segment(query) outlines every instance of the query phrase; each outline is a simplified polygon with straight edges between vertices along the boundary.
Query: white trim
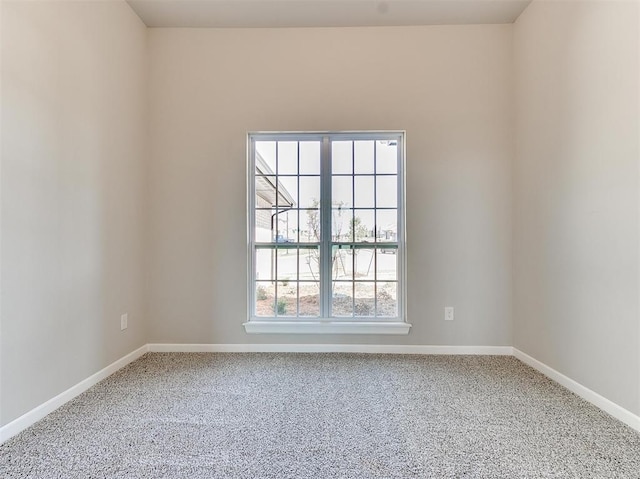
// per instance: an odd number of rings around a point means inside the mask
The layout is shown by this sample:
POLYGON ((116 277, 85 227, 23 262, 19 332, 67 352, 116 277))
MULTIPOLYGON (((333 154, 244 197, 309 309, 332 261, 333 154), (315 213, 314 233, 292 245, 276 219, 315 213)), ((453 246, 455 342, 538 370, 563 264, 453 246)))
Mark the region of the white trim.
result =
POLYGON ((540 372, 551 379, 610 415, 638 431, 640 431, 640 417, 570 378, 516 348, 513 348, 513 355, 519 360, 540 372))
POLYGON ((385 322, 379 321, 362 322, 350 321, 271 321, 256 320, 243 323, 246 333, 253 334, 361 334, 392 335, 404 335, 408 334, 412 324, 399 321, 389 321, 385 322))
POLYGON ((0 428, 0 444, 1 444, 27 428, 98 383, 120 369, 139 358, 148 351, 148 345, 145 345, 119 359, 101 370, 42 404, 33 409, 4 426, 0 428))
MULTIPOLYGON (((332 141, 353 140, 393 140, 397 142, 397 172, 394 176, 397 181, 397 237, 395 241, 389 241, 397 250, 397 276, 396 281, 398 318, 406 322, 406 213, 406 175, 405 171, 406 157, 406 130, 377 131, 364 130, 355 132, 344 131, 340 132, 329 131, 321 132, 292 131, 288 132, 247 132, 247 184, 248 282, 247 309, 249 313, 248 322, 256 320, 252 317, 257 301, 256 287, 257 281, 256 254, 257 248, 273 249, 279 246, 273 240, 266 242, 256 240, 255 234, 256 210, 255 198, 256 170, 256 159, 259 155, 256 149, 256 141, 321 141, 320 164, 320 202, 320 236, 315 243, 300 242, 301 238, 292 241, 289 247, 303 248, 312 244, 318 246, 321 260, 319 264, 320 300, 320 317, 313 320, 324 322, 325 317, 332 321, 338 319, 332 312, 331 294, 332 284, 331 267, 331 250, 337 244, 331 235, 332 209, 331 198, 332 172, 331 145, 332 141)), ((258 333, 317 334, 408 334, 408 328, 403 332, 389 332, 386 328, 380 331, 349 331, 350 327, 331 331, 324 325, 318 333, 317 328, 292 328, 282 331, 285 325, 280 325, 273 331, 266 331, 263 326, 253 326, 245 327, 246 331, 258 333)), ((338 244, 351 248, 358 246, 376 249, 376 244, 383 247, 383 243, 363 243, 354 241, 343 241, 338 244)), ((275 208, 272 218, 272 231, 274 216, 289 209, 275 208)), ((267 321, 283 320, 275 311, 274 318, 261 318, 267 321)), ((383 208, 374 197, 373 211, 383 208)), ((279 282, 272 279, 277 299, 279 282)), ((352 191, 351 209, 355 207, 355 198, 352 191)), ((354 179, 355 169, 345 176, 354 179)), ((275 275, 277 279, 278 262, 275 262, 275 275)), ((379 175, 374 165, 373 177, 379 175)), ((374 266, 374 279, 377 283, 376 270, 374 266)), ((300 164, 300 150, 296 161, 300 164)), ((274 172, 270 173, 279 176, 279 170, 274 172)), ((278 151, 274 156, 278 163, 278 151)))
POLYGON ((521 351, 510 346, 470 346, 345 344, 170 344, 152 343, 143 346, 113 363, 72 387, 0 428, 0 444, 6 441, 107 377, 140 357, 147 352, 227 352, 231 353, 252 352, 284 352, 317 353, 342 352, 349 353, 439 355, 512 355, 524 363, 530 366, 635 430, 640 431, 640 417, 521 351))
POLYGON ((512 347, 508 346, 451 346, 429 345, 387 345, 365 344, 298 344, 285 343, 281 344, 149 344, 149 352, 226 352, 231 353, 254 352, 285 352, 308 353, 325 353, 336 352, 382 354, 448 355, 512 355, 512 347))
MULTIPOLYGON (((2 142, 2 116, 0 113, 0 179, 2 178, 2 166, 4 162, 2 160, 2 153, 4 150, 2 142)), ((2 418, 1 408, 2 404, 3 390, 2 369, 0 366, 0 418, 2 418)), ((0 358, 3 358, 2 351, 3 338, 2 327, 3 321, 0 318, 0 358)), ((3 208, 0 208, 0 251, 2 251, 1 245, 3 236, 3 225, 1 212, 3 208)), ((3 312, 1 305, 4 292, 2 289, 2 274, 0 274, 0 312, 3 312)), ((2 11, 3 9, 2 4, 0 4, 0 25, 2 25, 2 11)), ((3 437, 2 429, 0 426, 0 445, 3 441, 3 437)), ((4 271, 1 266, 2 260, 2 256, 0 253, 0 271, 4 271)), ((0 181, 0 198, 3 198, 1 187, 2 182, 0 181)), ((0 71, 2 71, 2 59, 0 54, 0 71)), ((2 75, 0 75, 0 87, 2 83, 2 75)))
MULTIPOLYGON (((640 412, 640 314, 637 318, 638 323, 637 336, 637 348, 638 374, 637 393, 638 391, 637 408, 640 412)), ((638 202, 638 237, 640 240, 640 191, 637 198, 638 202)), ((638 123, 637 140, 637 151, 640 151, 640 122, 638 123)), ((640 6, 636 10, 636 20, 637 24, 640 24, 640 6)), ((637 111, 640 112, 640 94, 637 99, 637 111)), ((640 69, 637 69, 637 81, 640 86, 640 69)), ((638 45, 640 45, 640 29, 638 29, 637 38, 638 45)), ((640 311, 640 288, 638 294, 638 311, 640 311)), ((638 178, 640 178, 640 162, 638 162, 638 178)), ((639 257, 638 269, 640 272, 640 259, 639 257)))

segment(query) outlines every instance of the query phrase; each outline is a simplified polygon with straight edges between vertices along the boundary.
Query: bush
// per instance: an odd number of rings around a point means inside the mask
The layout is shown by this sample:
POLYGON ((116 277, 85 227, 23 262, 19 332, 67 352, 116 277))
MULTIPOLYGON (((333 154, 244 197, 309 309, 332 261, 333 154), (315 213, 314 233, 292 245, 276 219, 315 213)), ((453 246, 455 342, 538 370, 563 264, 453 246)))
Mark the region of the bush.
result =
POLYGON ((286 302, 283 298, 281 298, 277 300, 277 304, 276 306, 278 315, 284 315, 286 312, 287 303, 286 302))
POLYGON ((378 292, 378 299, 381 300, 389 300, 393 299, 391 295, 386 291, 384 290, 382 290, 378 292))
POLYGON ((356 303, 355 306, 355 315, 358 316, 372 316, 374 312, 374 308, 373 305, 366 303, 362 302, 360 303, 356 303))
POLYGON ((266 289, 262 286, 258 286, 256 290, 256 296, 257 300, 266 300, 268 297, 266 289))

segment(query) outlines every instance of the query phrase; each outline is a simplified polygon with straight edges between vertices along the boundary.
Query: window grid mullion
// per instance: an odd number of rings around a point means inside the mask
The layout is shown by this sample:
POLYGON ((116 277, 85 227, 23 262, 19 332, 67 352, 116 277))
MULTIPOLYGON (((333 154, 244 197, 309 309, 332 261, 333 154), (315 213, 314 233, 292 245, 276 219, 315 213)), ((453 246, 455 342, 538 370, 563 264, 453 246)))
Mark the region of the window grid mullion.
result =
MULTIPOLYGON (((396 172, 397 195, 396 200, 396 242, 398 246, 404 243, 404 224, 403 222, 405 205, 403 200, 404 194, 404 181, 400 175, 404 175, 404 170, 402 163, 404 156, 404 151, 403 137, 397 139, 396 172)), ((403 279, 405 273, 404 264, 404 251, 398 247, 396 250, 396 275, 395 279, 396 291, 396 314, 401 317, 404 317, 405 300, 403 300, 405 283, 403 279)))
MULTIPOLYGON (((351 229, 351 236, 349 240, 352 244, 355 243, 355 177, 355 141, 351 142, 352 149, 351 156, 352 168, 351 172, 352 186, 351 194, 352 192, 351 215, 349 229, 351 229)), ((352 292, 352 307, 351 316, 355 318, 355 298, 356 294, 355 290, 356 270, 356 253, 354 248, 351 248, 352 266, 352 276, 351 280, 352 292)))
POLYGON ((320 255, 321 259, 320 270, 320 277, 321 283, 320 292, 321 317, 327 317, 332 316, 332 266, 332 232, 331 228, 332 188, 331 142, 328 136, 322 137, 321 156, 321 173, 320 180, 321 184, 320 203, 320 212, 321 224, 320 231, 321 235, 320 242, 320 255))
MULTIPOLYGON (((277 238, 278 232, 278 218, 277 214, 278 210, 278 200, 279 192, 278 188, 279 180, 278 176, 279 164, 279 142, 276 141, 275 158, 276 171, 275 174, 275 214, 272 218, 271 229, 271 240, 273 241, 277 238), (273 228, 275 223, 275 229, 273 228)), ((279 316, 278 307, 279 298, 278 277, 278 245, 276 244, 273 254, 274 258, 273 265, 274 263, 274 306, 273 304, 274 312, 274 316, 279 316)))
MULTIPOLYGON (((296 213, 298 218, 296 240, 297 238, 296 257, 296 317, 300 317, 300 242, 299 234, 300 228, 299 218, 300 196, 300 142, 296 141, 297 151, 297 170, 298 175, 296 179, 297 190, 296 201, 297 210, 296 213)), ((287 231, 287 238, 289 235, 289 231, 287 231)))
POLYGON ((378 249, 375 247, 377 242, 377 150, 378 146, 376 142, 374 142, 373 154, 374 156, 374 168, 373 172, 374 184, 373 192, 374 198, 374 223, 373 227, 374 247, 373 251, 374 273, 374 316, 378 317, 377 296, 377 290, 378 286, 377 279, 377 271, 378 249))

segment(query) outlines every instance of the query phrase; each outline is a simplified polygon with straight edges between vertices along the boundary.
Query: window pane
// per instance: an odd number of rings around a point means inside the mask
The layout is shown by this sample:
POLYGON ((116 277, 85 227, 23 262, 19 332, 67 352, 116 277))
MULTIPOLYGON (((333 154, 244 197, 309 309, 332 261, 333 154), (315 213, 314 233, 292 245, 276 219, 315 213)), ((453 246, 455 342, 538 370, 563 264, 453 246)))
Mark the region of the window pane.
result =
POLYGON ((255 294, 256 298, 255 311, 256 316, 267 317, 273 316, 273 314, 275 303, 275 288, 274 283, 257 281, 256 284, 256 290, 255 294))
POLYGON ((280 211, 277 215, 273 216, 274 231, 272 241, 281 244, 297 242, 298 232, 298 210, 290 210, 280 211))
POLYGON ((287 283, 288 281, 297 281, 297 250, 294 248, 290 248, 282 249, 278 248, 276 258, 277 256, 276 278, 281 282, 287 283))
POLYGON ((300 156, 299 171, 300 174, 313 174, 320 175, 320 161, 321 143, 318 141, 303 141, 299 143, 300 156))
POLYGON ((350 248, 334 246, 332 250, 332 278, 335 280, 351 280, 353 277, 353 256, 350 248))
POLYGON ((372 208, 375 206, 374 201, 374 176, 357 176, 354 178, 355 186, 355 199, 354 206, 357 207, 372 208))
POLYGON ((262 174, 266 175, 271 174, 275 174, 276 168, 276 141, 256 141, 255 144, 256 155, 255 164, 256 174, 262 174))
POLYGON ((256 208, 270 208, 276 205, 276 188, 277 182, 275 176, 256 176, 255 181, 255 197, 254 204, 256 208))
POLYGON ((397 207, 397 176, 377 176, 376 179, 377 184, 376 187, 376 207, 390 207, 394 208, 397 207))
POLYGON ((348 208, 332 209, 332 217, 331 221, 332 225, 332 238, 334 242, 353 241, 352 230, 351 232, 350 225, 353 220, 353 210, 348 208))
POLYGON ((397 169, 398 157, 397 142, 389 141, 376 141, 376 173, 384 173, 397 174, 397 169))
POLYGON ((376 282, 377 290, 377 316, 391 317, 395 317, 398 315, 397 302, 397 282, 376 282))
POLYGON ((299 287, 299 316, 311 316, 316 317, 320 315, 320 303, 319 299, 320 293, 319 282, 300 282, 299 287))
POLYGON ((299 199, 301 208, 314 208, 318 207, 320 200, 320 176, 314 176, 310 177, 299 177, 300 191, 299 199))
POLYGON ((354 141, 355 159, 355 174, 374 174, 374 141, 354 141))
POLYGON ((390 248, 379 248, 377 252, 376 260, 377 264, 377 280, 397 280, 397 254, 396 249, 390 248))
POLYGON ((385 242, 393 242, 397 241, 397 210, 393 209, 393 210, 376 210, 377 227, 376 236, 378 241, 385 242))
POLYGON ((343 177, 338 177, 334 176, 332 179, 332 204, 334 208, 340 206, 345 207, 349 207, 352 205, 353 197, 353 189, 352 178, 351 176, 343 177))
POLYGON ((300 210, 300 223, 299 242, 314 243, 320 242, 321 237, 320 214, 320 209, 309 209, 307 210, 300 210))
POLYGON ((256 280, 271 280, 275 279, 275 249, 265 249, 261 248, 256 250, 256 280))
POLYGON ((297 204, 298 190, 298 184, 297 177, 278 176, 278 186, 277 204, 279 208, 295 206, 297 204))
POLYGON ((351 250, 354 255, 355 279, 367 279, 374 280, 374 249, 358 249, 351 250))
POLYGON ((332 151, 332 174, 352 174, 352 141, 335 141, 331 143, 332 151))
POLYGON ((332 312, 333 316, 339 316, 348 317, 353 316, 353 282, 333 282, 332 301, 332 312))
POLYGON ((363 283, 355 282, 355 295, 354 316, 375 316, 375 283, 363 283))
POLYGON ((355 210, 355 216, 350 224, 350 229, 353 229, 355 236, 355 242, 374 242, 374 216, 375 218, 374 210, 355 210))
POLYGON ((271 216, 273 210, 269 209, 270 210, 256 210, 254 217, 255 224, 254 237, 255 242, 269 242, 273 241, 273 236, 271 230, 271 216))
POLYGON ((292 174, 298 174, 298 159, 297 142, 286 141, 284 142, 278 142, 277 146, 278 150, 277 167, 277 175, 292 174))
POLYGON ((285 281, 283 282, 279 282, 278 286, 276 304, 276 316, 297 316, 298 283, 294 281, 285 281))
POLYGON ((319 248, 313 249, 300 249, 298 258, 299 262, 299 280, 306 280, 319 281, 320 277, 320 261, 319 248))

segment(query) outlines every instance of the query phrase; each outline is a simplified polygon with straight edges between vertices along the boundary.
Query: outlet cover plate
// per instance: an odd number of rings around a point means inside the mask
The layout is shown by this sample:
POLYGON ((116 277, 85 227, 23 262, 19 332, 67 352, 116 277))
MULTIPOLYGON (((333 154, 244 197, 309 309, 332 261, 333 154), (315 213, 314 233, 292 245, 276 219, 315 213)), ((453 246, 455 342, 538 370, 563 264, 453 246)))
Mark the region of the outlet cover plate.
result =
POLYGON ((448 321, 453 321, 454 319, 454 307, 445 307, 445 320, 448 321))

